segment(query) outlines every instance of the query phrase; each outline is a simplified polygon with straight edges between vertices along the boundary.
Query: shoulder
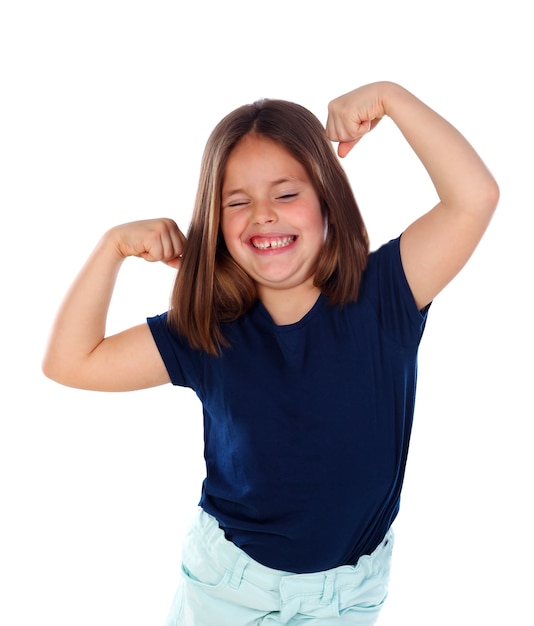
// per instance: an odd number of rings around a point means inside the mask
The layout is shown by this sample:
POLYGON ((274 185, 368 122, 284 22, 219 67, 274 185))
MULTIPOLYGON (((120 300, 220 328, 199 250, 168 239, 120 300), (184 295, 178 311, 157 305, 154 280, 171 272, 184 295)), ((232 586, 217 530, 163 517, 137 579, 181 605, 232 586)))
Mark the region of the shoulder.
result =
POLYGON ((368 261, 362 277, 362 291, 376 290, 380 284, 390 281, 397 282, 400 286, 404 285, 409 289, 403 269, 400 250, 400 236, 399 236, 382 245, 375 250, 371 251, 368 257, 368 261))
POLYGON ((168 319, 168 311, 162 314, 147 318, 147 323, 168 372, 171 382, 176 385, 195 388, 201 368, 204 353, 197 349, 192 348, 187 339, 173 330, 168 319))
POLYGON ((419 340, 425 325, 428 307, 421 312, 418 308, 405 274, 402 261, 400 247, 401 235, 384 244, 369 254, 368 263, 363 276, 360 300, 370 305, 379 319, 382 327, 391 333, 395 333, 403 342, 407 341, 411 342, 419 340))

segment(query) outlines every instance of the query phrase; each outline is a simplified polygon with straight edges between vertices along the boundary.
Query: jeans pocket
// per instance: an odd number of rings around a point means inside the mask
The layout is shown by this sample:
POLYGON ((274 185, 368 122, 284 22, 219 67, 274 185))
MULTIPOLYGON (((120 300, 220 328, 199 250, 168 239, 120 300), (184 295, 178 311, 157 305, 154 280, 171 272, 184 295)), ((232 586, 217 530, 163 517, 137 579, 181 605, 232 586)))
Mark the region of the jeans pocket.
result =
POLYGON ((228 584, 230 573, 228 570, 221 571, 211 566, 210 562, 190 564, 182 562, 181 570, 182 576, 187 583, 203 587, 215 589, 223 588, 228 584))
POLYGON ((341 614, 351 611, 355 613, 377 615, 386 600, 388 593, 393 543, 393 535, 390 531, 379 547, 370 555, 362 556, 353 570, 354 575, 353 584, 345 584, 339 591, 339 609, 341 614))
POLYGON ((378 614, 385 602, 388 594, 388 584, 379 575, 365 580, 362 585, 340 589, 339 594, 339 613, 342 615, 348 612, 378 614))

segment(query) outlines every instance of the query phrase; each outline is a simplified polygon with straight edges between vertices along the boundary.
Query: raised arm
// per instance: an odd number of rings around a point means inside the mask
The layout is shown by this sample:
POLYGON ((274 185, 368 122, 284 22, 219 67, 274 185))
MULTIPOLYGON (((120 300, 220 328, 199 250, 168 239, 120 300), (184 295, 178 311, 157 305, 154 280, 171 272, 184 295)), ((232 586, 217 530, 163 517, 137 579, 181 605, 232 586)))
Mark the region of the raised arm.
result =
POLYGON ((42 366, 45 376, 65 385, 85 389, 105 391, 125 391, 150 387, 169 382, 168 374, 146 323, 109 337, 105 336, 106 320, 118 273, 123 262, 129 256, 137 256, 149 261, 162 261, 173 267, 178 267, 185 237, 171 219, 157 219, 129 223, 114 227, 105 233, 70 288, 59 310, 50 335, 42 366))
POLYGON ((357 89, 334 100, 329 105, 329 115, 326 128, 328 138, 339 143, 338 154, 342 157, 346 156, 357 142, 385 116, 390 117, 397 126, 426 169, 437 191, 440 202, 406 229, 401 238, 401 254, 404 270, 418 307, 423 308, 451 281, 468 260, 487 228, 498 202, 499 190, 495 180, 471 145, 452 125, 408 91, 395 83, 378 82, 357 89))

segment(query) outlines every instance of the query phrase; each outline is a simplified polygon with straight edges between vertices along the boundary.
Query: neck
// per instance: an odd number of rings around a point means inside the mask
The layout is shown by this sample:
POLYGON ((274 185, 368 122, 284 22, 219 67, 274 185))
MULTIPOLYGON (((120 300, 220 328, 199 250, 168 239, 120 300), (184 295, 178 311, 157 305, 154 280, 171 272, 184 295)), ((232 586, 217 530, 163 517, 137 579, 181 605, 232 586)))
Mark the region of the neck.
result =
POLYGON ((278 325, 287 325, 295 323, 301 320, 314 306, 320 294, 320 290, 312 284, 301 285, 298 289, 271 289, 259 288, 258 291, 260 299, 274 321, 278 325))

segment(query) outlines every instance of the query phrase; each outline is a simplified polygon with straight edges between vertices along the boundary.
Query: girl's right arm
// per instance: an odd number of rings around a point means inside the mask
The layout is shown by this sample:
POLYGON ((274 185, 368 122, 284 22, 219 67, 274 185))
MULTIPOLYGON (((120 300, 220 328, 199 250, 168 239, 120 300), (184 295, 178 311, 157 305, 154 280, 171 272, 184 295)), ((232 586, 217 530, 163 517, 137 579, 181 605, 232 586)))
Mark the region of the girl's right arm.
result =
POLYGON ((127 391, 155 386, 169 382, 169 377, 147 323, 142 324, 106 338, 106 320, 112 295, 121 265, 128 256, 137 256, 149 261, 161 261, 175 268, 179 267, 185 238, 174 221, 164 218, 133 222, 114 227, 105 233, 71 286, 59 310, 50 335, 42 366, 45 376, 65 385, 84 389, 104 391, 127 391))

